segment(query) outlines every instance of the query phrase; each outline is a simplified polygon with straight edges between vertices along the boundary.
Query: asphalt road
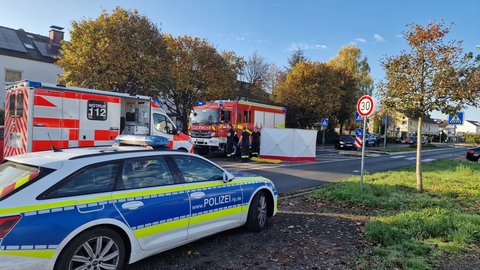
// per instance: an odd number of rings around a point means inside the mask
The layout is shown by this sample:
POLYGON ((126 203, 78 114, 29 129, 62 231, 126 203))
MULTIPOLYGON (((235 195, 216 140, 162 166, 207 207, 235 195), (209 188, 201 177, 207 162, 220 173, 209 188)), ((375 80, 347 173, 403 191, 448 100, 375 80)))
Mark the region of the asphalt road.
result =
MULTIPOLYGON (((243 163, 236 161, 226 161, 220 156, 206 156, 213 161, 229 170, 241 170, 264 176, 272 180, 280 194, 284 194, 292 191, 308 189, 329 182, 336 182, 361 173, 361 151, 339 151, 330 146, 317 147, 316 156, 316 161, 312 162, 284 162, 280 164, 262 163, 257 162, 243 163)), ((364 172, 380 172, 410 166, 414 166, 416 162, 416 151, 408 151, 389 154, 374 152, 370 152, 367 147, 364 162, 364 172)), ((466 151, 466 147, 457 147, 453 148, 441 148, 433 150, 423 150, 421 159, 423 163, 431 162, 438 159, 459 157, 465 155, 466 151)))

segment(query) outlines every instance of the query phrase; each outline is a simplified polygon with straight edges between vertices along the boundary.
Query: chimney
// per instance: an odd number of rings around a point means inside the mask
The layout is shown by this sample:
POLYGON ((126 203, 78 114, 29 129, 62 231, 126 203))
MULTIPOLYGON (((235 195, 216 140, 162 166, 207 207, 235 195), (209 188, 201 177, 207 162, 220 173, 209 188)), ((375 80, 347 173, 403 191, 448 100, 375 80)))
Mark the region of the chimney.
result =
POLYGON ((55 43, 60 44, 64 37, 64 33, 62 30, 65 28, 53 25, 51 26, 50 27, 49 36, 52 42, 55 43))

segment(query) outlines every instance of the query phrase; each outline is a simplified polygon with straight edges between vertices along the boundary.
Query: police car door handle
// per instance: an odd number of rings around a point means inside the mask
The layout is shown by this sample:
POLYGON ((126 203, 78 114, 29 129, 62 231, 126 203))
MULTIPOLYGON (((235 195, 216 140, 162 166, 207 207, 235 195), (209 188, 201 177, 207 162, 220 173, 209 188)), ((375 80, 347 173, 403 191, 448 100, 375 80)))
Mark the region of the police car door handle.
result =
POLYGON ((127 202, 122 204, 122 208, 125 209, 131 210, 135 210, 144 205, 144 203, 140 201, 130 201, 132 202, 127 202))
POLYGON ((191 199, 200 199, 204 197, 205 197, 205 193, 203 192, 195 192, 190 194, 191 199))

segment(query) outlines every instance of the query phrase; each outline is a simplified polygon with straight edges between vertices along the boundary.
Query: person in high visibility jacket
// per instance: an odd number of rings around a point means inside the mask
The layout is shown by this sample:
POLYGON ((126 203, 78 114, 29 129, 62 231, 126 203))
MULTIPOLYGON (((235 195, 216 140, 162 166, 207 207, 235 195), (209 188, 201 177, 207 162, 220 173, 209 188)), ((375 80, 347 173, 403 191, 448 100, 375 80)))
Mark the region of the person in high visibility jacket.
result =
POLYGON ((250 142, 250 133, 245 129, 247 128, 243 127, 243 131, 241 134, 239 142, 239 146, 241 147, 241 154, 242 162, 248 162, 249 158, 250 142))

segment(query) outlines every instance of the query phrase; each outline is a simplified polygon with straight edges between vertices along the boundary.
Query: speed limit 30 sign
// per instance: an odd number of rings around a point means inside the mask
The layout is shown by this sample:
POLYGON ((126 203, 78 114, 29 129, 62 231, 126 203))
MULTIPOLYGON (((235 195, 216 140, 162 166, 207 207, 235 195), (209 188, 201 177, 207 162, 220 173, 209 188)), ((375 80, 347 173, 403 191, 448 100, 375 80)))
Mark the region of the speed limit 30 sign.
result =
POLYGON ((372 97, 368 95, 363 95, 359 100, 357 104, 357 111, 361 117, 367 117, 373 112, 374 104, 372 97))

